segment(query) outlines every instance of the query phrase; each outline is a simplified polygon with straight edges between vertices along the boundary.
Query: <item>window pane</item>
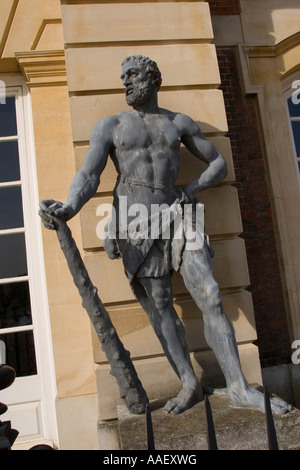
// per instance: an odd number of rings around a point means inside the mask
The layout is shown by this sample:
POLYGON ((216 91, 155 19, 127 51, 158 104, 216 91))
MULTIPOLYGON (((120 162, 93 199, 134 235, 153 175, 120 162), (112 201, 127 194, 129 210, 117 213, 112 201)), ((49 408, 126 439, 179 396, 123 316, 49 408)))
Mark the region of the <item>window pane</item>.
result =
POLYGON ((20 180, 19 158, 18 145, 18 141, 12 141, 10 142, 0 142, 0 182, 5 182, 16 181, 20 180))
POLYGON ((37 374, 36 362, 34 344, 33 331, 25 331, 23 332, 0 335, 0 340, 5 343, 6 351, 6 364, 14 368, 16 372, 16 377, 24 376, 33 375, 37 374))
POLYGON ((0 284, 0 328, 4 328, 28 325, 32 324, 30 298, 28 280, 24 282, 4 284, 0 284))
POLYGON ((6 188, 0 188, 0 230, 15 228, 19 228, 24 226, 23 215, 22 200, 21 187, 8 187, 6 188))
MULTIPOLYGON (((300 116, 300 103, 296 104, 298 103, 294 100, 294 103, 291 96, 288 100, 288 102, 289 112, 291 117, 295 117, 300 116)), ((297 99, 299 99, 299 93, 297 96, 297 99)))
POLYGON ((15 108, 15 97, 6 97, 6 104, 0 104, 0 137, 3 137, 17 135, 16 111, 15 108))
POLYGON ((300 121, 298 122, 292 122, 292 129, 293 131, 295 144, 297 156, 300 157, 300 121))
POLYGON ((27 264, 25 244, 25 236, 24 232, 19 234, 1 235, 0 238, 0 278, 6 278, 22 276, 27 275, 27 264))

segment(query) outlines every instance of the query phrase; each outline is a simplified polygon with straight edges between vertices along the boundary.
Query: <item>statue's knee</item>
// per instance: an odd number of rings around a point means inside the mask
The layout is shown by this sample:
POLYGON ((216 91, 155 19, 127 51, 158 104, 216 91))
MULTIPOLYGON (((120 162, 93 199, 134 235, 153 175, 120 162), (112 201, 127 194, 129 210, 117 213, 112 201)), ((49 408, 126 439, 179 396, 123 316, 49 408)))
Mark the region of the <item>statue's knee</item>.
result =
POLYGON ((156 310, 162 314, 170 309, 170 302, 169 298, 165 297, 157 297, 155 300, 155 304, 156 310))
POLYGON ((215 281, 207 286, 205 294, 204 294, 206 298, 206 304, 209 309, 212 310, 220 309, 222 305, 222 302, 219 285, 215 281))

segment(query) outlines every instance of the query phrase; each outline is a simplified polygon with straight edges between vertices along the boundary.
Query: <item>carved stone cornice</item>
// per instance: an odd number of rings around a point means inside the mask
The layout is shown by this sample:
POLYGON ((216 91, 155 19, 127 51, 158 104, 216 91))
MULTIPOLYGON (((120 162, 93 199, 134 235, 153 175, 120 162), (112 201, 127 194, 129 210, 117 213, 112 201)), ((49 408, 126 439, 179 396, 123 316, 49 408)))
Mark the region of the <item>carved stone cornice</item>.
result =
POLYGON ((243 49, 249 58, 271 58, 276 57, 283 54, 294 47, 300 44, 300 32, 296 32, 296 33, 282 40, 274 45, 243 45, 243 49))
POLYGON ((66 85, 67 81, 66 71, 65 54, 63 50, 42 51, 38 51, 17 52, 15 54, 19 67, 26 79, 27 84, 29 88, 36 87, 66 85))

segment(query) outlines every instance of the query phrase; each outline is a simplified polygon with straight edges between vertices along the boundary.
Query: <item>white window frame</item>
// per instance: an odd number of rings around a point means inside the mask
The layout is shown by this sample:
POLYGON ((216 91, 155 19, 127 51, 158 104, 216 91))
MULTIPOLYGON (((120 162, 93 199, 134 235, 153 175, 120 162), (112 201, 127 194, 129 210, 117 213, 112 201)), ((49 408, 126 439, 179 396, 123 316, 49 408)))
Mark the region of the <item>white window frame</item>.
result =
MULTIPOLYGON (((283 92, 285 100, 286 109, 287 115, 290 134, 291 143, 293 151, 294 157, 297 176, 298 180, 299 189, 300 191, 300 158, 297 154, 292 126, 292 122, 300 122, 300 117, 291 117, 290 114, 288 104, 288 100, 293 94, 297 90, 292 86, 296 81, 300 81, 300 72, 298 71, 292 75, 287 79, 285 81, 283 85, 283 92)), ((299 114, 300 112, 300 102, 299 104, 299 114)))
MULTIPOLYGON (((7 96, 15 96, 18 132, 20 171, 20 180, 22 192, 24 223, 24 229, 7 230, 7 233, 25 232, 25 240, 27 259, 28 275, 20 278, 5 279, 0 280, 1 283, 29 280, 29 284, 32 312, 32 325, 13 328, 1 329, 1 333, 34 329, 37 373, 41 380, 42 396, 42 414, 44 434, 44 438, 58 445, 58 437, 56 417, 55 400, 57 393, 54 364, 46 280, 42 239, 41 223, 38 214, 39 200, 33 122, 30 92, 23 77, 19 74, 2 74, 0 78, 0 96, 5 91, 7 96), (2 89, 5 83, 5 90, 2 89)), ((14 381, 19 383, 26 382, 27 377, 19 377, 14 381)), ((1 396, 5 391, 14 393, 14 383, 9 389, 3 390, 1 396)), ((5 399, 0 398, 5 404, 5 399)))

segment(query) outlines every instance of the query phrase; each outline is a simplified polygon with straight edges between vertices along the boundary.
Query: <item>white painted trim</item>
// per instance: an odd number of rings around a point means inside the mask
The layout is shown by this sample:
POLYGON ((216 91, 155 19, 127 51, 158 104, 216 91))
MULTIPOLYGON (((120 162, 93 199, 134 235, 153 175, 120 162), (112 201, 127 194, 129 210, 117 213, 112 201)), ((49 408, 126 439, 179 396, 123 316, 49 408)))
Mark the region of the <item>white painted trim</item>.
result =
POLYGON ((19 282, 27 281, 29 280, 29 276, 19 276, 21 277, 5 278, 0 278, 0 284, 16 283, 19 282))
POLYGON ((7 334, 10 333, 16 333, 20 332, 33 330, 33 325, 23 325, 25 326, 11 327, 5 328, 1 328, 1 335, 7 334))
MULTIPOLYGON (((288 104, 288 100, 292 95, 294 90, 292 87, 292 83, 296 80, 300 80, 300 71, 297 71, 286 79, 283 83, 282 87, 285 100, 286 109, 289 128, 291 141, 295 162, 295 168, 298 179, 299 188, 300 190, 300 167, 299 169, 300 159, 297 155, 296 148, 294 139, 294 135, 292 127, 292 122, 300 121, 300 116, 297 118, 291 118, 289 111, 288 104)), ((300 109, 300 103, 299 105, 299 111, 300 109)))
MULTIPOLYGON (((0 77, 5 82, 7 94, 16 94, 16 108, 18 123, 18 138, 21 152, 26 158, 20 158, 20 167, 24 212, 24 221, 27 252, 28 274, 32 306, 33 327, 35 332, 35 343, 38 374, 41 379, 42 399, 42 416, 45 435, 44 437, 58 445, 58 436, 56 415, 55 400, 57 394, 50 321, 43 251, 41 225, 38 213, 39 201, 34 136, 32 110, 30 93, 23 76, 19 74, 5 74, 0 77)), ((26 280, 23 276, 21 280, 26 280)))
POLYGON ((0 137, 0 142, 5 142, 16 141, 18 140, 18 136, 8 136, 6 137, 0 137))
POLYGON ((15 187, 19 186, 21 185, 21 181, 12 181, 8 182, 4 182, 0 183, 0 188, 15 187))
POLYGON ((25 233, 25 228, 23 227, 19 227, 21 228, 8 229, 0 230, 0 237, 1 235, 16 234, 21 233, 25 233))
MULTIPOLYGON (((32 175, 33 184, 29 185, 29 197, 31 201, 35 201, 35 209, 31 216, 30 224, 35 235, 34 241, 30 236, 30 241, 32 245, 30 248, 31 253, 35 252, 39 254, 29 260, 32 264, 31 268, 40 275, 38 305, 35 305, 36 311, 43 312, 43 316, 36 316, 34 320, 38 330, 37 339, 37 344, 38 368, 42 377, 42 389, 44 404, 43 409, 46 435, 45 437, 52 440, 58 444, 58 436, 56 416, 55 399, 57 394, 52 341, 47 289, 46 280, 40 216, 38 214, 39 200, 35 150, 32 110, 30 93, 24 78, 23 85, 24 94, 23 98, 26 146, 27 155, 33 156, 27 159, 27 167, 28 174, 32 175)), ((36 295, 33 301, 37 301, 36 295)))

